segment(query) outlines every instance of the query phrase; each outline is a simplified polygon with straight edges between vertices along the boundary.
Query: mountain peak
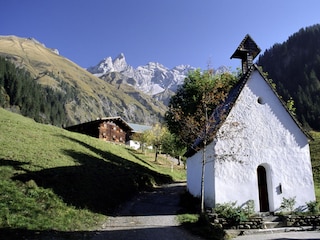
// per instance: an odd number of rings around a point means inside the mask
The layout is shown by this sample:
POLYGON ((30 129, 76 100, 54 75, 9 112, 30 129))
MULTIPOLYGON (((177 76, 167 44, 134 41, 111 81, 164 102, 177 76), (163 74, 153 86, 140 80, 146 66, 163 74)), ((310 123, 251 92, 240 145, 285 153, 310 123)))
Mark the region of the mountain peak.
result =
POLYGON ((113 67, 114 71, 119 72, 121 72, 125 70, 128 66, 126 62, 126 61, 125 57, 123 53, 120 53, 113 61, 113 67))
POLYGON ((110 58, 112 57, 107 57, 98 63, 98 65, 91 67, 90 67, 86 70, 94 74, 99 77, 107 73, 112 72, 121 72, 128 68, 128 66, 126 62, 125 57, 123 53, 121 53, 114 59, 110 58))
POLYGON ((121 53, 115 58, 118 59, 125 59, 125 55, 122 53, 121 53))

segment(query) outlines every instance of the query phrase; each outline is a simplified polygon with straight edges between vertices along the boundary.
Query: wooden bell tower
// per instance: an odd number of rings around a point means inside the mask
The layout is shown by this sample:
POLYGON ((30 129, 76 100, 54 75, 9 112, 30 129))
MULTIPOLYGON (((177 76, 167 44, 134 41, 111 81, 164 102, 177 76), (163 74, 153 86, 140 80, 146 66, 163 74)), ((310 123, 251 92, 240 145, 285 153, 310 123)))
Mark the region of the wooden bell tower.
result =
POLYGON ((255 57, 259 54, 261 50, 259 47, 250 36, 251 35, 247 34, 238 47, 230 58, 237 58, 241 59, 242 63, 242 72, 244 75, 253 64, 253 61, 255 57))

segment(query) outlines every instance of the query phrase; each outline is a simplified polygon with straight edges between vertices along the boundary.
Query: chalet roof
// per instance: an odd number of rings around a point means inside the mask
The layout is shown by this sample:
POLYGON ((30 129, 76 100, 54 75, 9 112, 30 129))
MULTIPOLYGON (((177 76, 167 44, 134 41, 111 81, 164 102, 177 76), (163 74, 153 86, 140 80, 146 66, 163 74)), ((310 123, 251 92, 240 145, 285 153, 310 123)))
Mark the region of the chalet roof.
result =
POLYGON ((80 127, 86 126, 86 127, 90 126, 94 126, 100 123, 105 121, 109 121, 114 123, 122 127, 123 130, 128 131, 132 131, 133 129, 128 123, 119 116, 115 116, 117 117, 108 117, 98 118, 95 120, 79 124, 67 127, 65 129, 72 131, 74 129, 76 129, 80 127))
MULTIPOLYGON (((257 70, 262 77, 270 87, 281 103, 286 111, 287 111, 293 120, 298 126, 303 133, 305 134, 308 139, 312 139, 311 135, 310 135, 303 129, 301 125, 288 109, 286 105, 271 85, 268 79, 264 75, 258 66, 254 63, 249 69, 239 80, 237 84, 231 89, 225 101, 216 108, 210 117, 208 122, 206 134, 211 137, 211 141, 229 114, 231 110, 238 98, 243 88, 247 82, 253 71, 257 70)), ((187 151, 185 154, 186 157, 190 157, 203 148, 203 143, 205 135, 205 130, 196 140, 193 144, 187 151)))

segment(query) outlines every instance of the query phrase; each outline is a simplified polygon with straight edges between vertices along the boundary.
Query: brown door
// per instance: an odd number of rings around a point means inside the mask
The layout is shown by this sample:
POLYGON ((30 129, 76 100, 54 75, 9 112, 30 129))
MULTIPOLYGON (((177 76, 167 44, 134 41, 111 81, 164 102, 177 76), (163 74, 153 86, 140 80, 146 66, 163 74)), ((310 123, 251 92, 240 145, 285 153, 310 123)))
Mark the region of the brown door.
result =
POLYGON ((265 168, 263 166, 259 166, 257 170, 259 194, 260 212, 268 212, 269 210, 268 192, 267 185, 267 177, 265 168))

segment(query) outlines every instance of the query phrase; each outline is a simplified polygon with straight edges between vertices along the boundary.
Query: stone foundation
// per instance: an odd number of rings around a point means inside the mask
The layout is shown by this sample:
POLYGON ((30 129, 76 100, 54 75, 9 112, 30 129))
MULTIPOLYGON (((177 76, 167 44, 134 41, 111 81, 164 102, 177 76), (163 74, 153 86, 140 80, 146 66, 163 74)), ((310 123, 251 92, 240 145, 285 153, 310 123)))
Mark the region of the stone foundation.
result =
POLYGON ((209 219, 212 224, 217 225, 225 229, 264 229, 263 218, 259 217, 253 217, 246 221, 242 221, 238 223, 232 223, 228 222, 224 219, 223 218, 219 218, 217 215, 213 214, 214 215, 209 215, 209 219))
POLYGON ((306 226, 320 226, 320 216, 316 215, 312 216, 304 216, 291 215, 287 216, 283 216, 283 222, 284 222, 286 226, 291 227, 291 226, 295 227, 306 226))
MULTIPOLYGON (((251 218, 246 221, 242 221, 238 223, 231 223, 226 221, 225 219, 221 218, 214 214, 210 214, 209 216, 209 220, 212 224, 217 225, 225 229, 262 229, 266 228, 266 226, 262 217, 255 217, 251 218)), ((288 215, 290 216, 282 216, 280 217, 282 222, 281 226, 284 227, 301 227, 308 226, 319 227, 320 225, 320 215, 306 216, 288 215)))

